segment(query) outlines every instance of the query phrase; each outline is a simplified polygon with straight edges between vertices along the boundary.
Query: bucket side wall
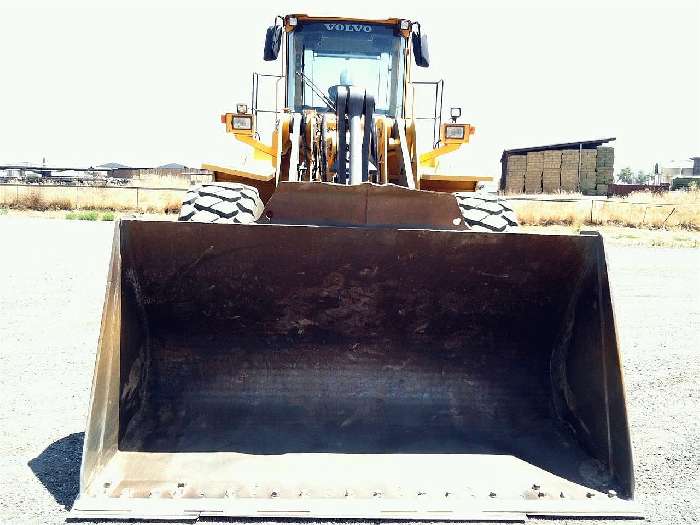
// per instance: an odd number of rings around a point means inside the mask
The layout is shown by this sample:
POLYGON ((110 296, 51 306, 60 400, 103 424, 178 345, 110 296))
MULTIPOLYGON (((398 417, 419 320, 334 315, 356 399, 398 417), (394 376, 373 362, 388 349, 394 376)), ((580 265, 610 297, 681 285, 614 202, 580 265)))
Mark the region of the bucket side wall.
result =
POLYGON ((85 493, 96 474, 106 465, 117 449, 119 419, 120 367, 120 347, 122 339, 121 298, 121 279, 122 269, 121 258, 120 225, 116 222, 108 274, 104 304, 89 406, 80 473, 80 492, 85 493))
POLYGON ((572 297, 552 358, 552 372, 555 408, 560 417, 573 431, 581 445, 599 462, 600 468, 591 469, 591 475, 614 480, 614 485, 622 489, 621 496, 632 498, 633 494, 633 475, 630 443, 621 368, 612 302, 607 275, 607 268, 602 236, 591 235, 592 247, 587 271, 581 273, 577 289, 572 297))

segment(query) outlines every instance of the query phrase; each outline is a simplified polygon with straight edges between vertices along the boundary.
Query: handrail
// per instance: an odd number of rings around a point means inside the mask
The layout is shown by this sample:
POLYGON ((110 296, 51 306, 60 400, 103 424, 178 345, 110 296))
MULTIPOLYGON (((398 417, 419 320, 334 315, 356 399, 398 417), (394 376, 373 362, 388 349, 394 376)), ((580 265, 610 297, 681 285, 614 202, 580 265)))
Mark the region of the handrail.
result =
MULTIPOLYGON (((437 148, 439 146, 440 138, 440 130, 442 123, 443 100, 444 88, 444 78, 437 81, 421 81, 411 82, 412 86, 421 85, 431 85, 435 86, 435 98, 433 106, 433 116, 414 116, 414 120, 433 120, 433 148, 437 148)), ((415 97, 415 87, 414 89, 414 99, 415 97)))

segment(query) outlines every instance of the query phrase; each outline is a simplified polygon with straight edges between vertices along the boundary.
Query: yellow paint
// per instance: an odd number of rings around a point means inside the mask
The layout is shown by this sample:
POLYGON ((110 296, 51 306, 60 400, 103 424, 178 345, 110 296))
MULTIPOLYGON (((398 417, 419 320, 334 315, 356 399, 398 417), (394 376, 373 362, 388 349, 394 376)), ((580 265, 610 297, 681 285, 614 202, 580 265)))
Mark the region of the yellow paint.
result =
POLYGON ((226 132, 233 134, 237 140, 246 144, 253 148, 253 159, 258 160, 269 161, 274 166, 276 166, 276 130, 272 136, 273 145, 270 146, 254 138, 255 120, 251 114, 243 114, 227 113, 222 116, 222 121, 226 127, 226 132), (234 117, 250 117, 252 121, 252 128, 249 130, 234 129, 232 124, 234 117))
POLYGON ((443 123, 441 127, 441 142, 444 144, 465 144, 469 142, 470 136, 474 134, 476 128, 468 124, 443 123), (446 137, 446 126, 460 126, 464 127, 464 139, 450 138, 446 137))
POLYGON ((420 155, 420 165, 423 167, 437 167, 438 157, 446 154, 455 151, 461 147, 461 143, 451 143, 449 144, 445 144, 428 152, 424 153, 420 155))
POLYGON ((398 18, 374 19, 339 17, 315 16, 310 16, 307 14, 303 14, 290 14, 285 17, 285 25, 288 25, 287 20, 291 17, 297 18, 298 22, 341 22, 358 23, 382 25, 398 26, 402 19, 398 18))
POLYGON ((377 118, 376 127, 377 125, 378 159, 378 167, 380 175, 380 181, 383 185, 388 183, 388 136, 389 130, 388 123, 388 119, 382 116, 377 118))
POLYGON ((249 170, 243 170, 210 164, 203 164, 201 168, 214 172, 219 172, 239 177, 247 178, 256 181, 267 182, 273 180, 275 177, 274 173, 255 173, 249 170))
POLYGON ((226 132, 231 133, 237 136, 252 136, 254 132, 255 128, 255 120, 251 114, 226 113, 223 117, 223 123, 225 123, 226 128, 226 132), (233 129, 233 121, 234 117, 246 117, 251 119, 251 129, 233 129))
POLYGON ((458 175, 436 174, 422 174, 421 176, 422 180, 436 181, 455 182, 489 181, 493 180, 493 178, 489 176, 480 176, 458 175))
MULTIPOLYGON (((410 166, 413 176, 408 185, 417 189, 421 189, 421 180, 438 191, 448 191, 450 187, 464 185, 464 189, 474 189, 478 181, 490 181, 491 177, 439 175, 439 157, 453 152, 470 141, 470 136, 474 134, 476 128, 468 124, 443 123, 440 130, 441 146, 418 156, 415 123, 413 119, 414 103, 413 91, 410 86, 413 61, 412 47, 408 41, 403 55, 405 71, 403 88, 404 92, 403 119, 401 119, 403 140, 391 138, 395 119, 377 116, 376 128, 378 143, 378 162, 379 178, 383 184, 395 180, 389 168, 395 169, 403 157, 410 159, 410 166), (464 127, 464 134, 462 139, 446 138, 446 128, 450 124, 464 127)), ((288 155, 291 147, 290 128, 292 117, 290 108, 284 108, 279 115, 281 120, 272 134, 270 145, 258 140, 255 133, 256 123, 251 114, 226 113, 221 119, 226 125, 226 131, 233 134, 237 140, 253 148, 253 159, 270 163, 274 171, 273 177, 275 184, 288 178, 287 168, 282 161, 283 156, 288 155), (250 130, 233 129, 233 119, 238 116, 252 118, 250 130)), ((390 18, 379 20, 339 17, 315 17, 304 14, 293 14, 284 17, 283 27, 288 33, 296 28, 288 24, 289 17, 296 17, 299 24, 310 22, 364 23, 398 27, 402 19, 390 18)), ((335 120, 331 118, 328 123, 329 137, 323 147, 327 149, 328 170, 333 169, 334 151, 337 146, 334 142, 335 120)), ((305 142, 313 145, 315 119, 310 113, 304 112, 307 123, 305 142)), ((270 179, 265 175, 263 179, 252 177, 250 173, 218 167, 220 172, 262 181, 270 179)), ((411 33, 411 25, 408 29, 399 32, 407 41, 411 33)), ((287 54, 286 45, 282 52, 287 54)))
POLYGON ((492 181, 492 177, 486 176, 454 175, 430 173, 420 173, 421 189, 431 191, 448 193, 461 192, 471 192, 476 191, 478 183, 492 181))
POLYGON ((421 154, 419 160, 421 167, 437 168, 439 163, 439 157, 457 150, 464 144, 468 143, 470 137, 475 131, 475 127, 468 124, 443 123, 441 127, 441 146, 425 153, 421 154), (464 127, 464 139, 450 139, 446 138, 446 126, 456 126, 464 127))
POLYGON ((254 149, 255 153, 258 153, 262 156, 258 157, 264 160, 269 160, 270 158, 274 158, 275 154, 273 147, 267 145, 249 135, 240 134, 236 133, 235 135, 236 139, 250 146, 254 149))

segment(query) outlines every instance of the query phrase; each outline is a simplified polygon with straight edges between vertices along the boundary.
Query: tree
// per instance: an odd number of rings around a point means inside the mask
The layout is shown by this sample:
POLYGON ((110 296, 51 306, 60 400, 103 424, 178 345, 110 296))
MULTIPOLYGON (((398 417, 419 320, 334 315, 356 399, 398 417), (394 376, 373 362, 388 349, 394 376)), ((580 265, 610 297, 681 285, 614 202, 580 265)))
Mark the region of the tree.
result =
POLYGON ((627 184, 633 184, 635 177, 630 167, 625 167, 620 170, 617 175, 617 180, 622 183, 627 184))
POLYGON ((634 183, 639 184, 648 184, 652 176, 650 173, 645 172, 641 170, 638 170, 634 178, 634 183))

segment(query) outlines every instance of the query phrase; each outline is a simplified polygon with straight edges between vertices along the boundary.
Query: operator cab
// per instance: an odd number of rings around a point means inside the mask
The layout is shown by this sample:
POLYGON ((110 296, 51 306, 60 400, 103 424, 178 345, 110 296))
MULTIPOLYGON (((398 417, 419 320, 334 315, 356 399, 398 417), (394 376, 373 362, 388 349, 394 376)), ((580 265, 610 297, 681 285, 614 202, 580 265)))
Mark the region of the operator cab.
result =
POLYGON ((275 60, 279 54, 283 32, 285 36, 286 52, 286 107, 296 113, 311 110, 322 112, 334 112, 338 86, 361 88, 374 99, 374 113, 390 117, 404 117, 407 63, 410 56, 408 38, 413 37, 413 52, 417 65, 427 67, 428 61, 425 36, 420 34, 420 25, 404 19, 389 19, 378 21, 314 18, 303 15, 289 15, 283 19, 283 26, 275 25, 268 29, 265 50, 265 60, 275 60), (417 32, 413 30, 414 25, 418 27, 417 32))
POLYGON ((375 98, 375 113, 391 116, 401 115, 403 99, 404 61, 405 40, 396 27, 374 24, 358 24, 342 22, 308 22, 299 24, 293 32, 288 33, 288 65, 287 106, 298 112, 307 109, 328 111, 327 99, 335 100, 338 85, 361 87, 375 98))

